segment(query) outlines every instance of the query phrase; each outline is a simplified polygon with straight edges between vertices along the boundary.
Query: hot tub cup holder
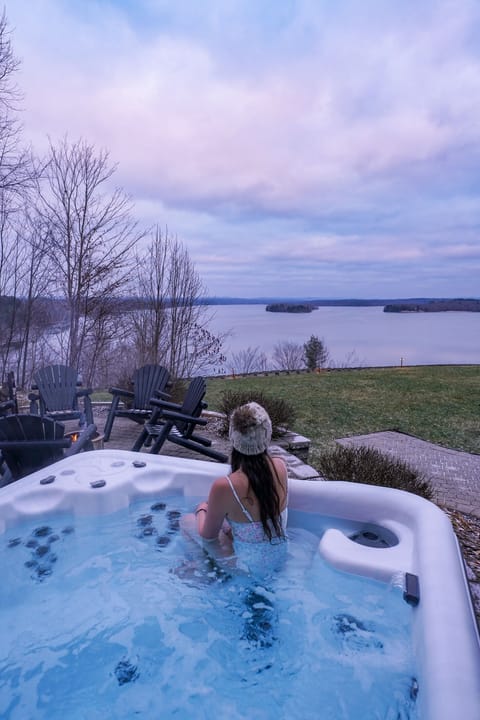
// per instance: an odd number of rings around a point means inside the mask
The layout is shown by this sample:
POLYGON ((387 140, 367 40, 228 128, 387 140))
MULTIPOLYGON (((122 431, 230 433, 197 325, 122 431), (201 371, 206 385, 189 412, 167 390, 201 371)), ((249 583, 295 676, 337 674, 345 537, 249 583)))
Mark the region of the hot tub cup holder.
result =
POLYGON ((349 539, 358 544, 374 548, 390 548, 398 545, 399 541, 398 537, 390 530, 384 527, 372 524, 369 524, 364 526, 359 530, 349 536, 349 539))

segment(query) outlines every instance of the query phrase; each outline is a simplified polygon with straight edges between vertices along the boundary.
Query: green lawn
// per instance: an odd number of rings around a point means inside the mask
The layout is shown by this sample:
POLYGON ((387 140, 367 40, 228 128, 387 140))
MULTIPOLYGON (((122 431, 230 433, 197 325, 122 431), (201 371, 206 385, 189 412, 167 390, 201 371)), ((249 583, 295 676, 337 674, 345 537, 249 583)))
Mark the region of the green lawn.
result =
POLYGON ((259 390, 266 394, 285 399, 294 407, 296 415, 293 430, 310 438, 312 442, 310 460, 315 466, 315 457, 321 450, 331 446, 336 438, 385 430, 401 431, 444 446, 480 454, 480 365, 471 366, 427 366, 329 371, 319 373, 270 375, 235 378, 209 378, 206 399, 211 410, 218 409, 221 396, 226 389, 238 391, 259 390))

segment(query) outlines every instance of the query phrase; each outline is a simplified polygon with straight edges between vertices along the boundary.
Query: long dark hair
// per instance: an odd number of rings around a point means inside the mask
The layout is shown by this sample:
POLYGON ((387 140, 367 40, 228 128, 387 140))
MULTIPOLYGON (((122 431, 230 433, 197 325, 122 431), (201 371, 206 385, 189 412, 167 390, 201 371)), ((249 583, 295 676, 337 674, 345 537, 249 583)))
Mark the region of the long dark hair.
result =
POLYGON ((277 537, 284 537, 284 532, 280 516, 280 500, 276 485, 276 473, 267 451, 254 455, 246 455, 233 448, 231 454, 231 462, 232 472, 239 470, 243 471, 247 477, 250 488, 257 498, 260 509, 260 517, 264 531, 268 538, 272 541, 272 525, 277 537))

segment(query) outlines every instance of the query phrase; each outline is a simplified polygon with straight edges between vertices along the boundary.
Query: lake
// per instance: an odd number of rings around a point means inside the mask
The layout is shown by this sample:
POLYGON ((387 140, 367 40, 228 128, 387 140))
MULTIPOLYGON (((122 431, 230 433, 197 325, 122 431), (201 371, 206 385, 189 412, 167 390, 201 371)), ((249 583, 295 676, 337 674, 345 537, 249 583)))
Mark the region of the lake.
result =
POLYGON ((480 364, 480 313, 467 312, 411 313, 383 313, 383 307, 323 307, 306 314, 276 313, 267 312, 263 305, 224 305, 210 306, 213 317, 208 327, 215 333, 231 332, 224 342, 224 353, 227 357, 225 371, 230 372, 233 368, 232 355, 248 348, 258 348, 270 358, 275 345, 280 342, 289 341, 303 345, 313 334, 323 340, 330 354, 330 365, 358 367, 435 364, 480 364))

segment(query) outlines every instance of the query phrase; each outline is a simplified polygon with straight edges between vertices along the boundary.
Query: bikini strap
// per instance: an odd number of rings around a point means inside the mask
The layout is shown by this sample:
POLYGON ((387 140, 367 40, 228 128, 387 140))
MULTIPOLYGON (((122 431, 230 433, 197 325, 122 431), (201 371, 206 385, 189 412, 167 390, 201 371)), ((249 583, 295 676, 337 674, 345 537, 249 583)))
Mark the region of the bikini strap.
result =
POLYGON ((236 491, 230 478, 228 475, 226 476, 233 494, 235 498, 249 522, 253 523, 254 521, 252 516, 248 510, 245 507, 241 501, 236 491))

